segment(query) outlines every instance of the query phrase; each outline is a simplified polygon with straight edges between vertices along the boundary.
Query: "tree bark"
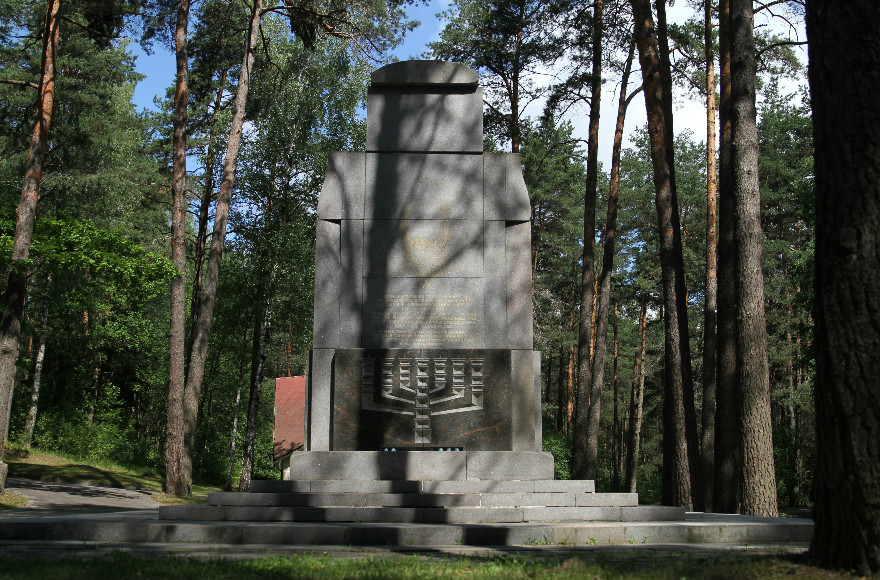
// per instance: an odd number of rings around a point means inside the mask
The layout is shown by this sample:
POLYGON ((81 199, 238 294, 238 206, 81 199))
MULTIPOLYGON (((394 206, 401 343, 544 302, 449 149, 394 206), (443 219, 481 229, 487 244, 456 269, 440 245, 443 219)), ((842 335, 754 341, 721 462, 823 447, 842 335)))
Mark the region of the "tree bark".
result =
MULTIPOLYGON (((692 375, 687 307, 688 287, 684 274, 683 256, 681 262, 681 289, 677 304, 678 324, 684 332, 681 345, 688 352, 680 356, 688 361, 683 372, 687 374, 687 379, 682 380, 682 390, 689 471, 691 481, 692 509, 703 510, 700 460, 699 437, 696 414, 694 387, 692 375)), ((672 190, 677 192, 675 178, 673 113, 673 88, 666 14, 666 0, 655 0, 658 22, 657 30, 663 87, 663 104, 666 115, 667 161, 672 170, 671 176, 672 190)), ((676 222, 680 215, 678 208, 677 198, 674 198, 675 216, 676 222)), ((676 381, 670 381, 671 388, 677 389, 676 381)), ((683 247, 678 252, 678 256, 682 257, 683 247)))
POLYGON ((187 496, 192 494, 191 469, 186 468, 184 457, 183 401, 185 388, 185 296, 186 274, 185 230, 186 214, 186 136, 188 96, 188 61, 187 40, 189 0, 179 0, 175 36, 176 70, 177 68, 173 124, 172 217, 171 258, 179 274, 171 281, 170 295, 169 362, 169 389, 167 415, 165 459, 166 474, 165 489, 169 495, 187 496))
POLYGON ((880 142, 877 137, 880 115, 875 96, 880 92, 880 67, 876 66, 880 49, 880 4, 872 0, 855 0, 845 3, 811 0, 807 4, 807 27, 815 151, 816 231, 815 314, 817 460, 814 483, 815 534, 810 551, 823 565, 855 571, 865 576, 880 574, 880 389, 877 378, 880 374, 880 175, 880 142))
POLYGON ((587 426, 588 450, 587 479, 596 479, 598 464, 598 437, 600 426, 601 402, 607 346, 607 335, 612 277, 614 262, 620 169, 620 165, 623 131, 628 102, 626 96, 627 89, 635 47, 632 42, 621 82, 612 154, 612 161, 605 229, 603 237, 603 254, 601 272, 599 277, 598 304, 596 319, 596 339, 593 354, 589 408, 589 420, 587 426))
POLYGON ((707 205, 706 228, 706 284, 704 305, 702 398, 701 437, 702 498, 704 511, 711 512, 714 508, 714 473, 715 421, 715 383, 717 282, 717 242, 716 123, 714 59, 714 42, 712 32, 712 0, 704 0, 704 40, 706 63, 707 135, 707 205))
POLYGON ((598 169, 598 133, 600 114, 601 87, 602 27, 603 1, 597 0, 594 5, 592 38, 593 58, 588 140, 587 172, 584 203, 584 234, 582 260, 580 314, 578 340, 578 378, 576 412, 573 443, 572 476, 577 479, 596 479, 597 445, 591 445, 590 408, 593 392, 591 360, 591 341, 593 333, 593 318, 595 307, 595 274, 594 269, 595 227, 598 169))
POLYGON ((631 0, 643 79, 658 217, 665 318, 665 325, 664 470, 663 504, 693 508, 692 471, 690 457, 695 451, 696 439, 690 440, 687 415, 686 393, 693 393, 680 226, 678 205, 675 185, 672 143, 669 138, 668 118, 665 105, 663 73, 650 3, 646 0, 631 0))
POLYGON ((239 486, 239 491, 248 491, 253 474, 256 430, 256 424, 258 416, 262 384, 271 331, 271 300, 268 294, 264 306, 265 310, 263 318, 262 339, 259 355, 251 386, 245 440, 245 446, 243 452, 242 468, 239 486))
POLYGON ((198 403, 204 376, 204 370, 219 277, 219 273, 225 241, 227 221, 230 207, 238 153, 240 148, 245 114, 245 107, 255 55, 263 4, 262 0, 254 0, 248 38, 246 43, 241 71, 233 103, 233 114, 224 162, 223 175, 217 202, 209 255, 205 270, 200 312, 193 325, 194 333, 184 399, 184 468, 191 473, 192 457, 198 413, 198 403))
POLYGON ((233 418, 232 428, 230 440, 230 453, 225 481, 223 489, 228 492, 232 490, 232 473, 234 468, 237 443, 237 434, 240 411, 241 395, 244 382, 244 363, 245 359, 243 355, 240 360, 239 377, 236 393, 233 418))
POLYGON ((622 434, 621 423, 619 419, 619 385, 618 362, 619 349, 618 334, 618 307, 615 303, 614 311, 613 334, 613 372, 612 377, 613 399, 612 452, 613 468, 612 478, 614 491, 620 491, 620 478, 622 459, 621 449, 622 445, 622 434))
POLYGON ((718 213, 719 231, 718 248, 717 347, 715 455, 715 511, 726 513, 735 513, 739 511, 738 470, 738 447, 736 437, 739 409, 737 398, 736 341, 736 315, 735 311, 736 295, 733 194, 731 152, 731 114, 729 0, 719 0, 719 15, 720 106, 719 111, 720 133, 718 197, 719 201, 718 213))
POLYGON ((641 301, 641 309, 638 328, 639 332, 640 344, 637 348, 633 368, 633 378, 631 391, 629 429, 628 436, 626 470, 626 490, 631 493, 637 493, 637 478, 638 458, 642 417, 645 374, 644 369, 645 365, 647 314, 647 297, 643 295, 641 301))
MULTIPOLYGON (((575 344, 570 344, 568 348, 567 369, 567 389, 566 412, 566 430, 569 435, 573 435, 576 392, 575 355, 575 344)), ((576 300, 578 296, 577 288, 577 284, 573 284, 572 287, 568 327, 569 331, 573 331, 575 324, 575 312, 576 300)), ((577 268, 574 264, 573 269, 575 277, 577 268)))
POLYGON ((564 378, 564 374, 565 348, 563 343, 560 339, 559 354, 559 361, 557 381, 557 402, 556 429, 558 433, 563 433, 564 427, 564 419, 566 415, 567 401, 564 378))
POLYGON ((41 328, 38 348, 35 363, 32 390, 30 404, 26 418, 24 433, 24 438, 22 442, 23 449, 30 450, 33 438, 37 417, 42 374, 45 358, 46 344, 48 333, 49 291, 51 284, 51 273, 46 275, 45 299, 41 314, 41 328))
POLYGON ((90 403, 88 408, 87 421, 87 425, 91 426, 93 424, 94 416, 98 402, 99 396, 100 379, 103 363, 103 354, 99 353, 97 356, 93 371, 90 403))
POLYGON ((774 517, 778 514, 773 449, 767 333, 764 305, 764 285, 762 269, 762 238, 760 196, 758 174, 758 146, 756 102, 756 57, 753 24, 752 0, 730 0, 732 128, 731 148, 734 184, 737 298, 737 361, 740 390, 740 443, 742 487, 741 491, 742 513, 774 517))
MULTIPOLYGON (((209 222, 209 211, 214 195, 214 165, 216 136, 214 132, 217 125, 217 120, 222 102, 228 70, 224 69, 220 71, 217 91, 209 125, 209 131, 205 167, 205 181, 199 207, 196 243, 195 243, 191 306, 190 310, 191 324, 195 324, 198 319, 201 306, 202 272, 207 244, 207 230, 209 222)), ((195 334, 193 329, 190 334, 195 334)))
MULTIPOLYGON (((3 459, 8 433, 14 382, 19 351, 22 320, 27 289, 27 262, 34 229, 42 172, 48 152, 48 138, 54 100, 59 26, 59 12, 61 0, 48 0, 44 25, 40 91, 37 104, 36 117, 25 172, 19 205, 17 209, 10 269, 4 297, 4 310, 0 326, 0 463, 3 459)), ((0 481, 1 489, 6 481, 0 481)))

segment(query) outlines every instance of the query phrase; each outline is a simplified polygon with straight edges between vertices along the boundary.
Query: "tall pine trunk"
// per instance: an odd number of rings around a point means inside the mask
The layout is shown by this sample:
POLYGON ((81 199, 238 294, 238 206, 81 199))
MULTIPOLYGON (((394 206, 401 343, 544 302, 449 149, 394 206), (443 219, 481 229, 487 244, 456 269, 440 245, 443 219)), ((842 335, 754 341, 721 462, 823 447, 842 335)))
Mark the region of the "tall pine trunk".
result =
POLYGON ((239 491, 248 491, 252 479, 254 464, 256 430, 265 364, 271 332, 271 293, 267 293, 267 297, 264 306, 261 344, 253 375, 250 392, 245 440, 239 486, 239 491))
MULTIPOLYGON (((205 167, 205 181, 202 190, 199 207, 196 241, 194 250, 192 292, 190 313, 192 326, 198 320, 198 316, 201 306, 202 272, 207 244, 207 232, 209 221, 209 211, 214 195, 215 145, 217 138, 215 132, 222 102, 228 70, 223 68, 219 73, 219 80, 214 104, 209 122, 209 130, 205 167)), ((191 331, 192 336, 195 331, 191 331)))
POLYGON ((240 358, 239 373, 234 406, 233 419, 229 446, 230 450, 226 476, 223 489, 228 492, 232 490, 232 475, 234 467, 237 447, 237 441, 240 412, 241 396, 245 380, 244 376, 245 362, 244 349, 247 338, 247 333, 245 333, 244 340, 240 350, 240 358))
POLYGON ((238 153, 240 148, 245 114, 245 106, 250 83, 263 6, 262 0, 255 0, 239 79, 233 103, 233 112, 223 169, 223 176, 217 202, 209 255, 204 274, 200 311, 193 325, 193 335, 184 401, 184 467, 191 474, 195 432, 198 415, 198 404, 203 381, 205 364, 225 239, 238 153))
POLYGON ((591 362, 592 354, 593 319, 595 311, 595 273, 594 269, 595 227, 598 172, 598 132, 600 116, 601 92, 602 22, 603 0, 596 0, 594 4, 592 37, 593 53, 588 142, 587 174, 584 201, 584 234, 582 260, 580 314, 578 340, 578 377, 576 411, 573 442, 572 476, 577 479, 595 479, 597 448, 591 444, 590 420, 590 409, 593 387, 591 362))
POLYGON ((739 413, 736 356, 736 294, 733 189, 731 154, 731 111, 729 7, 729 0, 719 0, 719 24, 720 102, 719 113, 720 131, 718 203, 718 258, 717 335, 715 454, 715 469, 714 508, 717 512, 734 513, 739 510, 737 419, 739 413))
POLYGON ((29 450, 31 446, 37 418, 39 399, 48 333, 49 292, 52 278, 51 273, 46 275, 45 298, 41 314, 41 326, 39 343, 35 360, 32 390, 30 404, 26 418, 22 446, 24 450, 29 450))
POLYGON ((880 115, 875 98, 880 92, 880 68, 877 64, 880 53, 880 5, 874 0, 854 0, 846 3, 812 0, 807 3, 807 33, 809 41, 810 84, 815 146, 816 226, 815 316, 817 458, 814 485, 815 534, 810 551, 823 565, 855 571, 860 575, 880 575, 880 353, 880 252, 880 142, 877 137, 880 115))
POLYGON ((633 376, 631 392, 626 467, 626 492, 637 493, 637 478, 639 447, 641 430, 645 376, 645 364, 647 329, 647 298, 644 294, 641 299, 641 307, 638 327, 640 342, 635 354, 633 369, 633 376))
POLYGON ((616 121, 612 155, 612 162, 605 227, 603 238, 603 256, 597 296, 598 300, 596 319, 596 337, 592 363, 589 416, 587 431, 589 440, 588 471, 588 479, 595 479, 598 467, 598 436, 600 428, 601 402, 607 346, 607 334, 611 296, 611 281, 614 263, 620 170, 620 162, 623 131, 628 102, 626 92, 635 48, 632 42, 622 78, 616 121))
POLYGON ((767 333, 764 303, 764 285, 762 269, 762 244, 761 211, 758 172, 758 146, 756 102, 756 54, 751 0, 730 0, 732 128, 731 152, 733 169, 735 217, 737 313, 737 360, 740 395, 741 510, 744 514, 775 517, 778 513, 773 449, 767 333))
POLYGON ((187 38, 189 6, 189 0, 180 0, 178 7, 175 40, 176 66, 177 70, 173 125, 172 221, 171 258, 177 270, 177 275, 171 282, 170 294, 169 365, 169 390, 167 410, 165 465, 166 469, 165 491, 172 495, 190 495, 192 491, 191 470, 187 470, 185 463, 183 428, 184 414, 183 405, 185 386, 185 295, 186 273, 185 231, 186 213, 186 138, 188 95, 188 61, 187 38))
POLYGON ((613 331, 613 350, 612 373, 613 405, 612 444, 612 456, 613 466, 612 483, 613 491, 620 491, 620 476, 622 464, 622 454, 621 450, 623 442, 622 429, 622 425, 619 414, 619 381, 618 364, 619 358, 618 321, 618 308, 616 303, 614 308, 613 331))
POLYGON ((716 119, 714 59, 714 42, 712 32, 712 0, 704 0, 704 40, 706 64, 707 134, 707 204, 706 227, 706 282, 704 303, 702 401, 701 441, 702 495, 704 512, 714 511, 714 472, 716 371, 715 367, 716 349, 717 269, 717 209, 716 119))
MULTIPOLYGON (((42 172, 48 152, 48 138, 54 99, 61 0, 49 0, 44 25, 41 64, 41 81, 36 113, 36 119, 32 134, 19 205, 17 209, 10 269, 4 297, 4 309, 0 327, 0 463, 2 463, 8 434, 13 389, 20 344, 21 326, 27 290, 27 262, 34 229, 42 172)), ((0 490, 5 486, 5 471, 1 471, 3 479, 0 483, 0 490)))
POLYGON ((693 504, 693 493, 690 455, 695 452, 696 440, 689 441, 686 395, 693 390, 686 306, 681 236, 677 196, 675 187, 673 142, 669 139, 671 118, 667 118, 664 73, 649 0, 631 0, 643 79, 658 220, 665 318, 664 409, 664 472, 663 503, 691 508, 693 504))

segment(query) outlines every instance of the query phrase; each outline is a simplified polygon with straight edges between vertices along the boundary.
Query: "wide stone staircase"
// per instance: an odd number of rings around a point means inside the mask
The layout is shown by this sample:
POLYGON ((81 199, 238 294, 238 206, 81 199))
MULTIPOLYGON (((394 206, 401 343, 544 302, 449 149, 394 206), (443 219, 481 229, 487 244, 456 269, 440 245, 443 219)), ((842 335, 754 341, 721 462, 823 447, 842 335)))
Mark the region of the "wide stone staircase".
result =
POLYGON ((409 451, 405 452, 307 452, 295 454, 291 462, 294 481, 253 481, 248 493, 209 493, 206 505, 163 506, 159 510, 159 520, 151 525, 164 525, 166 538, 183 538, 192 543, 387 546, 486 546, 732 543, 744 544, 806 542, 812 537, 812 521, 685 513, 684 508, 640 505, 636 493, 599 493, 591 480, 553 480, 553 457, 546 453, 520 452, 409 451))
POLYGON ((443 524, 587 522, 682 521, 685 515, 683 507, 638 506, 638 495, 634 493, 596 493, 594 481, 532 480, 458 480, 447 481, 425 480, 308 480, 304 481, 254 481, 249 493, 210 493, 205 506, 162 506, 159 511, 160 520, 294 522, 410 523, 443 524))

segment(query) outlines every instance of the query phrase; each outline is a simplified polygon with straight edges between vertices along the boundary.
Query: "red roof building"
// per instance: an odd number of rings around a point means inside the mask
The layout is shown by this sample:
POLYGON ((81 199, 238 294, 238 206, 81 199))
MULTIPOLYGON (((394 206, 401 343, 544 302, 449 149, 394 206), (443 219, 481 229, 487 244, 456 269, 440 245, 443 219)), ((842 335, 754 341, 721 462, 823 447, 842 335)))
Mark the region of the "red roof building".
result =
POLYGON ((306 394, 306 376, 301 376, 276 378, 275 393, 273 458, 284 473, 282 479, 289 479, 289 457, 292 452, 303 449, 305 442, 306 394))

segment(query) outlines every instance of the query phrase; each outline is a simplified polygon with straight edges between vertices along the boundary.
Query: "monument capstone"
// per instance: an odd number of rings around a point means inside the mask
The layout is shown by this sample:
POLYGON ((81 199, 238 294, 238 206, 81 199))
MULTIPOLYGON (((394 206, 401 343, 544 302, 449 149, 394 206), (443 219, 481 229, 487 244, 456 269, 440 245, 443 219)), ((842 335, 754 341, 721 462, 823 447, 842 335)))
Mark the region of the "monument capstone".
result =
POLYGON ((391 64, 373 72, 368 92, 366 152, 333 152, 318 203, 313 347, 308 368, 308 450, 291 459, 292 477, 343 478, 346 473, 372 471, 386 480, 391 472, 413 480, 430 473, 432 478, 479 479, 506 474, 517 479, 553 478, 551 455, 541 452, 540 357, 533 349, 532 285, 530 263, 530 205, 518 154, 483 153, 482 93, 476 72, 460 64, 435 61, 410 61, 391 64))

